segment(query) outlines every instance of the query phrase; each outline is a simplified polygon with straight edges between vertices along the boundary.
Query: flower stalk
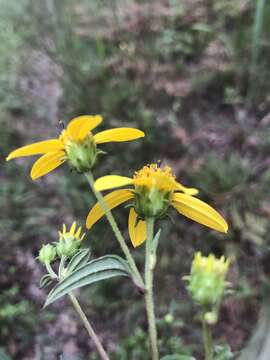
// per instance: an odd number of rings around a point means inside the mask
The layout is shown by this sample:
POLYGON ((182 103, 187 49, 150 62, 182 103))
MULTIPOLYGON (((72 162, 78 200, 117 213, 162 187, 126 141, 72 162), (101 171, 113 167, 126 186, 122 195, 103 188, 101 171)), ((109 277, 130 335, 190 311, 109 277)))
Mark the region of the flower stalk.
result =
POLYGON ((144 289, 144 283, 141 275, 137 267, 133 257, 129 249, 121 232, 120 231, 118 226, 103 196, 100 192, 96 190, 94 185, 95 181, 92 172, 88 171, 85 175, 94 194, 100 205, 105 213, 105 214, 117 239, 129 265, 134 274, 136 280, 136 284, 140 289, 144 289))
POLYGON ((157 340, 157 333, 155 317, 154 309, 153 288, 153 274, 155 266, 156 260, 156 252, 153 246, 154 221, 153 216, 146 219, 147 229, 147 235, 145 257, 145 285, 146 289, 145 296, 145 301, 147 314, 149 335, 150 339, 152 355, 152 360, 158 360, 159 356, 157 340))
POLYGON ((205 318, 204 313, 202 317, 203 334, 203 338, 205 355, 205 360, 213 360, 213 343, 211 330, 205 318))
POLYGON ((98 337, 93 328, 89 322, 76 297, 71 293, 68 294, 71 301, 74 307, 82 321, 90 337, 94 343, 99 354, 101 359, 104 360, 109 360, 109 358, 100 341, 98 337))

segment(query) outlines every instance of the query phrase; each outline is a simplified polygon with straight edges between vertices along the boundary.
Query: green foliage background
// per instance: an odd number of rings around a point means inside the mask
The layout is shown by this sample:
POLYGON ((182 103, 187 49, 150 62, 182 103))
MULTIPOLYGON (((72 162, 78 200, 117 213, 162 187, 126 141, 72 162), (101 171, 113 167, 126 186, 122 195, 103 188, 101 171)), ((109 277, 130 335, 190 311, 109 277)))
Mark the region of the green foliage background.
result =
MULTIPOLYGON (((109 154, 100 161, 95 176, 112 173, 130 176, 144 164, 158 160, 171 164, 180 182, 201 189, 200 196, 221 211, 229 222, 230 230, 227 238, 173 214, 174 223, 169 220, 160 223, 162 234, 155 284, 162 355, 177 354, 180 360, 191 354, 199 359, 202 352, 199 323, 181 277, 188 273, 194 251, 229 255, 234 259, 230 275, 235 291, 233 296, 226 300, 221 310, 221 320, 214 333, 218 343, 228 343, 235 352, 243 348, 253 329, 262 301, 268 298, 269 278, 269 168, 270 130, 269 95, 270 3, 258 0, 206 0, 106 1, 9 0, 0 0, 0 148, 0 210, 0 228, 1 257, 0 266, 0 334, 1 358, 24 359, 76 359, 95 358, 94 352, 66 299, 45 311, 40 311, 47 293, 38 289, 38 282, 43 270, 34 260, 42 243, 54 241, 63 222, 71 224, 74 218, 83 225, 89 208, 95 202, 84 179, 65 167, 33 183, 28 175, 33 159, 26 159, 5 163, 5 156, 14 148, 33 141, 58 136, 60 120, 65 122, 79 114, 103 114, 105 128, 120 126, 135 126, 147 132, 144 141, 103 146, 109 154), (166 321, 168 312, 173 317, 170 322, 166 321)), ((87 313, 94 323, 113 359, 147 359, 146 326, 141 298, 127 281, 121 279, 108 282, 83 291, 80 296, 87 313)), ((95 257, 107 253, 120 253, 106 221, 102 219, 86 237, 95 257)), ((114 212, 126 234, 127 211, 123 208, 114 212)), ((143 247, 132 251, 141 265, 144 251, 143 247)))

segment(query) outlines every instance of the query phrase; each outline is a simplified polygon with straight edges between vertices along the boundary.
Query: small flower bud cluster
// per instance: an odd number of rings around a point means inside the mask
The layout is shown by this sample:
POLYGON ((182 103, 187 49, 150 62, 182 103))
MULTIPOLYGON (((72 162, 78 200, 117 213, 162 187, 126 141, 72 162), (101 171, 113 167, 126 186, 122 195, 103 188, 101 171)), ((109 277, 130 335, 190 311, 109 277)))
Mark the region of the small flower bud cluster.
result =
POLYGON ((69 231, 67 231, 66 226, 67 225, 63 225, 63 229, 62 232, 59 232, 59 241, 53 245, 51 244, 43 245, 39 253, 38 260, 43 264, 49 264, 54 261, 57 257, 61 258, 63 257, 67 258, 71 258, 77 251, 80 248, 81 242, 85 236, 85 234, 81 234, 81 226, 76 230, 76 222, 74 222, 71 227, 69 231))

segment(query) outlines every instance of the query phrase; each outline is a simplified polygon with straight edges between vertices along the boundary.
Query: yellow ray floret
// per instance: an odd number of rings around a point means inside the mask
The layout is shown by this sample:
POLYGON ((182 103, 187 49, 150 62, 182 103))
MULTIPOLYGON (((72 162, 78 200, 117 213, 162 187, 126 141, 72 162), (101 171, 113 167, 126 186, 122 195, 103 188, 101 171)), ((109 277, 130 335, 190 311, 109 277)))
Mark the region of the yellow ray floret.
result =
POLYGON ((144 133, 140 130, 132 128, 117 128, 103 131, 94 135, 90 132, 97 127, 103 120, 100 115, 84 115, 72 119, 67 126, 61 133, 58 138, 38 142, 24 146, 13 151, 6 158, 7 161, 15 158, 38 155, 43 155, 35 163, 31 171, 31 176, 33 180, 37 179, 52 171, 67 161, 71 167, 80 172, 84 172, 90 170, 95 163, 97 154, 96 145, 108 142, 120 142, 129 141, 144 137, 144 133), (80 170, 76 164, 83 164, 80 170))
POLYGON ((77 229, 76 230, 77 225, 75 221, 74 221, 71 226, 69 231, 67 231, 66 226, 64 223, 63 226, 62 232, 58 232, 59 234, 60 239, 69 236, 71 236, 80 241, 84 240, 85 234, 84 232, 81 236, 81 232, 82 228, 80 227, 77 229))
POLYGON ((201 224, 221 232, 227 233, 228 229, 228 225, 221 215, 215 210, 210 206, 204 202, 198 199, 188 195, 179 193, 175 193, 173 196, 172 205, 179 213, 201 224))
POLYGON ((146 223, 143 219, 138 221, 138 216, 134 209, 135 208, 131 208, 129 214, 128 226, 130 238, 133 246, 137 247, 143 243, 146 239, 147 235, 146 227, 146 223))
MULTIPOLYGON (((104 197, 105 200, 110 210, 125 202, 133 198, 134 196, 133 192, 129 190, 116 190, 109 194, 104 197)), ((86 226, 89 230, 101 217, 103 217, 105 213, 99 203, 96 203, 95 205, 90 211, 87 217, 86 222, 86 226)))

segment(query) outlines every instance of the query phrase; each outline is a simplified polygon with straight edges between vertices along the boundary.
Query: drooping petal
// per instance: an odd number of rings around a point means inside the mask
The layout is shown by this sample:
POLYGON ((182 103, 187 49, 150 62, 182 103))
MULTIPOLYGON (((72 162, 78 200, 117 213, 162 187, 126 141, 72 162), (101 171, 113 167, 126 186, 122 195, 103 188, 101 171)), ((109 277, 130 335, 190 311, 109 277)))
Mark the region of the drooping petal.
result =
MULTIPOLYGON (((125 202, 133 198, 134 196, 133 192, 129 190, 125 189, 120 189, 122 190, 117 190, 112 192, 104 197, 105 200, 109 208, 112 209, 125 202)), ((90 229, 105 213, 99 203, 96 203, 89 213, 86 220, 86 225, 87 229, 90 229)))
POLYGON ((228 229, 228 225, 221 215, 215 210, 210 206, 204 202, 198 199, 188 195, 179 193, 175 193, 173 196, 173 200, 172 204, 179 213, 199 223, 216 230, 220 232, 227 233, 228 229))
POLYGON ((70 121, 67 127, 67 131, 70 137, 78 141, 82 140, 88 133, 100 124, 103 120, 101 116, 99 115, 92 116, 90 115, 85 115, 74 118, 70 121))
POLYGON ((64 149, 64 145, 63 144, 60 140, 56 139, 50 139, 48 140, 42 141, 21 147, 11 152, 6 159, 7 161, 15 158, 29 156, 37 155, 56 151, 64 149))
POLYGON ((111 142, 122 142, 134 140, 145 136, 144 132, 140 130, 133 128, 114 128, 116 129, 111 129, 100 132, 93 136, 96 143, 97 144, 111 142))
POLYGON ((195 188, 188 188, 181 184, 182 183, 176 182, 176 189, 174 190, 178 190, 181 191, 186 194, 189 195, 196 195, 200 192, 195 188))
POLYGON ((134 180, 132 178, 115 175, 109 175, 107 176, 103 176, 96 180, 94 185, 96 190, 100 191, 105 190, 111 189, 124 186, 126 185, 133 184, 134 182, 134 180))
POLYGON ((133 246, 137 247, 143 243, 146 239, 147 236, 146 225, 145 221, 141 220, 137 221, 138 216, 134 209, 135 208, 131 208, 129 214, 128 226, 130 238, 133 246))
POLYGON ((30 174, 32 179, 35 180, 40 177, 52 171, 65 162, 65 155, 64 151, 56 151, 58 152, 54 152, 48 153, 39 158, 34 164, 31 170, 31 174, 30 174))

